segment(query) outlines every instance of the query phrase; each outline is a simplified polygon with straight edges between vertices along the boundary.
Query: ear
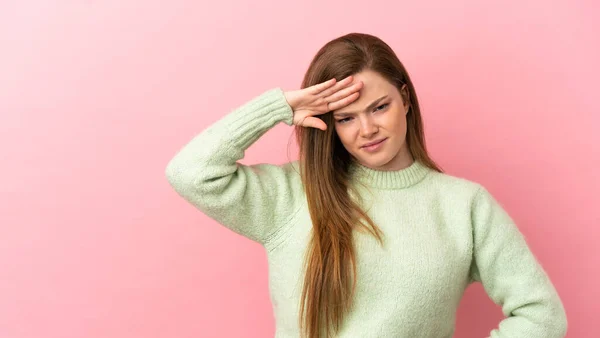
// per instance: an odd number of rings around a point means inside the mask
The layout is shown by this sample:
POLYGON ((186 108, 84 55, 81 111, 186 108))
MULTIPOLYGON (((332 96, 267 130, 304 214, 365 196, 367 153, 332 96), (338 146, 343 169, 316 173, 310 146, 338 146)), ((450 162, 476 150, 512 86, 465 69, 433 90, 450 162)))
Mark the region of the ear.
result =
POLYGON ((411 105, 410 102, 410 94, 408 90, 407 84, 405 82, 401 88, 400 93, 403 100, 405 110, 405 114, 407 114, 409 111, 411 105))

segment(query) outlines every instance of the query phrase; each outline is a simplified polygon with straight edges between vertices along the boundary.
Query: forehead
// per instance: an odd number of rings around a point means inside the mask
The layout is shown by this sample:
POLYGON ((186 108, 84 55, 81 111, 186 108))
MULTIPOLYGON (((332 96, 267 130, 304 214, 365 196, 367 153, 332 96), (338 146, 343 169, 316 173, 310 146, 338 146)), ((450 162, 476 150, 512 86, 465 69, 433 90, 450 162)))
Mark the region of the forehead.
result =
POLYGON ((387 95, 392 98, 396 96, 397 91, 396 87, 391 84, 387 80, 377 73, 369 70, 367 70, 353 75, 353 84, 362 81, 363 85, 359 92, 359 98, 348 105, 332 112, 361 111, 372 102, 382 96, 387 95))

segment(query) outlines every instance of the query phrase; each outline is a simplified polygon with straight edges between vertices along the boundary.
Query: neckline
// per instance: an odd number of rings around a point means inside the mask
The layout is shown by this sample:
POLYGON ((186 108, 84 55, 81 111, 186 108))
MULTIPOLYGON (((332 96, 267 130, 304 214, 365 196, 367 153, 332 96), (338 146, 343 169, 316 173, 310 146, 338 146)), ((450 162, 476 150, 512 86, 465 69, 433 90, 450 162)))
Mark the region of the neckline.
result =
POLYGON ((431 169, 418 160, 414 160, 412 164, 405 168, 397 170, 388 171, 373 169, 363 165, 355 161, 350 164, 349 171, 353 181, 359 182, 369 187, 384 189, 401 189, 410 187, 421 181, 433 169, 431 169))

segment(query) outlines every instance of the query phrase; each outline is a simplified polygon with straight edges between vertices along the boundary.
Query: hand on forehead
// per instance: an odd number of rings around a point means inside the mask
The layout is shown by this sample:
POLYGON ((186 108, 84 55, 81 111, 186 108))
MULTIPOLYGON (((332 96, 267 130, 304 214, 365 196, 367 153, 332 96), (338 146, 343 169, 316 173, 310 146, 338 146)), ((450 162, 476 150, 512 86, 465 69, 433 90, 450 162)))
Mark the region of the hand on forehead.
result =
POLYGON ((364 71, 353 75, 353 79, 352 84, 362 82, 363 86, 359 91, 359 98, 348 105, 335 111, 335 112, 344 113, 348 112, 353 113, 365 111, 367 109, 377 100, 386 95, 394 97, 394 91, 395 87, 379 74, 372 71, 364 71))

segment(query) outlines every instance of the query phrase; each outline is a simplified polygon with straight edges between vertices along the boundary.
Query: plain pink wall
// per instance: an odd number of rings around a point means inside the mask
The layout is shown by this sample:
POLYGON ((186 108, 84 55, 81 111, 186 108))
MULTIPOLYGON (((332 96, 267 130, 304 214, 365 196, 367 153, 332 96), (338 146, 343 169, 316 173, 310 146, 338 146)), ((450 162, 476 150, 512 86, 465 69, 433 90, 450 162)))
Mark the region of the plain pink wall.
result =
MULTIPOLYGON (((594 1, 368 1, 291 2, 277 1, 95 1, 0 1, 0 188, 0 338, 107 337, 270 337, 275 331, 268 291, 266 254, 260 246, 220 226, 180 199, 164 179, 164 167, 177 150, 205 127, 244 102, 270 88, 297 89, 313 55, 326 41, 353 31, 375 34, 390 44, 408 68, 422 104, 429 150, 448 173, 483 183, 508 209, 553 281, 567 309, 570 337, 597 337, 600 293, 599 205, 600 125, 598 95, 600 10, 594 1)), ((459 309, 456 337, 483 337, 503 319, 499 308, 489 300, 479 283, 468 289, 459 309)), ((297 157, 294 141, 287 150, 292 128, 280 123, 247 151, 243 163, 282 163, 297 157)))

